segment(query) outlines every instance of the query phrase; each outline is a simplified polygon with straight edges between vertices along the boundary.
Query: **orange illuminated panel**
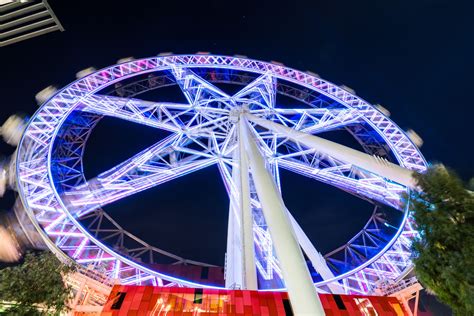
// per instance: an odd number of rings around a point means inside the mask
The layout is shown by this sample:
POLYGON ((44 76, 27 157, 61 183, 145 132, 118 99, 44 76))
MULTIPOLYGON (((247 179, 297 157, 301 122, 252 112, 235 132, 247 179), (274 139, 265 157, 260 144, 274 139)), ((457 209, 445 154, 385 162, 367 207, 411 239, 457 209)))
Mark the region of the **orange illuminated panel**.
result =
MULTIPOLYGON (((286 292, 279 292, 236 290, 197 289, 189 288, 141 286, 125 286, 117 285, 113 289, 101 315, 114 316, 128 315, 177 316, 211 315, 222 316, 251 316, 255 315, 268 316, 282 316, 293 315, 291 305, 286 292)), ((326 315, 337 315, 341 316, 358 315, 391 315, 396 316, 409 315, 397 299, 393 297, 349 295, 318 294, 325 310, 326 315)))

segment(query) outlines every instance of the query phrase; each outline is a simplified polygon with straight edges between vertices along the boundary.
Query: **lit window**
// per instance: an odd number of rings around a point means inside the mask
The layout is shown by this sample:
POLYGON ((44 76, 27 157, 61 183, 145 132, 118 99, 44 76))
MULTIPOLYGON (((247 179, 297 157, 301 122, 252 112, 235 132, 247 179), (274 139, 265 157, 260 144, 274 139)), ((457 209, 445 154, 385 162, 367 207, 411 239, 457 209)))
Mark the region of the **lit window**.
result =
POLYGON ((377 316, 378 314, 375 309, 374 307, 368 298, 355 298, 354 300, 359 308, 359 309, 363 315, 372 316, 377 316))

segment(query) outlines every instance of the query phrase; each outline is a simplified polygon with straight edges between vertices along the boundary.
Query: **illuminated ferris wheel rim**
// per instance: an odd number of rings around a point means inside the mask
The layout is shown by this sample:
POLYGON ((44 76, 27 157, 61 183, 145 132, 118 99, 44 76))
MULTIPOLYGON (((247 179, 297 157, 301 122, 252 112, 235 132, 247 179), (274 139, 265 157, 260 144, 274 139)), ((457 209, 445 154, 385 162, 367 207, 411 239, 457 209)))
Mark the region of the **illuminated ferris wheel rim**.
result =
MULTIPOLYGON (((52 144, 67 117, 83 98, 120 81, 145 73, 176 69, 205 68, 228 69, 246 71, 262 75, 269 75, 274 78, 294 83, 325 95, 350 108, 356 108, 360 111, 365 111, 363 119, 373 127, 384 139, 389 146, 401 165, 413 170, 422 171, 426 164, 422 155, 403 132, 390 120, 366 102, 347 91, 317 77, 279 65, 241 58, 233 57, 206 55, 184 55, 182 56, 171 56, 155 57, 128 62, 103 69, 73 83, 59 92, 48 101, 35 113, 28 126, 23 138, 18 151, 18 169, 20 194, 23 200, 29 215, 46 231, 45 223, 54 224, 55 219, 38 218, 44 215, 45 210, 51 209, 51 205, 42 205, 43 209, 38 212, 37 201, 31 193, 31 174, 25 173, 22 169, 27 162, 26 158, 46 159, 48 164, 47 178, 41 181, 54 181, 51 171, 51 157, 53 148, 52 144), (50 121, 45 125, 44 117, 51 119, 54 115, 54 121, 50 121), (62 113, 53 113, 60 108, 62 113), (398 149, 399 145, 403 145, 403 150, 398 149), (384 126, 384 131, 380 131, 380 126, 384 126), (32 141, 36 146, 31 147, 32 141), (41 137, 48 141, 43 141, 41 137)), ((83 235, 82 240, 91 240, 102 250, 122 262, 145 272, 179 284, 194 286, 202 286, 199 284, 167 276, 140 265, 124 257, 103 244, 86 231, 70 213, 53 185, 49 183, 52 192, 43 192, 43 194, 52 194, 50 203, 62 206, 54 211, 61 211, 68 216, 63 221, 70 220, 83 235)), ((403 231, 406 223, 405 219, 397 232, 384 251, 394 244, 399 236, 403 231)), ((383 255, 381 254, 364 263, 358 270, 364 269, 383 255)), ((57 245, 51 242, 51 235, 45 234, 46 239, 53 250, 57 250, 57 245)), ((358 271, 350 271, 335 278, 337 280, 358 271)), ((320 284, 333 281, 327 280, 320 284)))

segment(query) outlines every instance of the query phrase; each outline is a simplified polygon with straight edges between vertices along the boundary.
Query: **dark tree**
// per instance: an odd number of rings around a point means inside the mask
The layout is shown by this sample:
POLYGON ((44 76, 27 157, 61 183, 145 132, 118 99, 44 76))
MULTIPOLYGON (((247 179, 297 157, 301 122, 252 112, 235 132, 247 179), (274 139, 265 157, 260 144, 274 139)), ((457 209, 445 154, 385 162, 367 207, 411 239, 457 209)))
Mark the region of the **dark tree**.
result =
POLYGON ((63 275, 72 272, 75 268, 61 263, 51 252, 42 252, 38 254, 28 252, 25 256, 23 262, 18 265, 0 270, 0 304, 3 300, 3 306, 0 305, 0 310, 4 309, 7 314, 12 315, 55 315, 68 310, 67 304, 72 295, 72 289, 65 284, 63 280, 63 275))
POLYGON ((414 218, 421 237, 413 243, 415 271, 422 284, 437 295, 440 300, 450 306, 457 315, 474 315, 474 193, 466 189, 460 178, 451 171, 441 166, 433 166, 424 174, 415 174, 421 191, 414 193, 410 199, 414 218))

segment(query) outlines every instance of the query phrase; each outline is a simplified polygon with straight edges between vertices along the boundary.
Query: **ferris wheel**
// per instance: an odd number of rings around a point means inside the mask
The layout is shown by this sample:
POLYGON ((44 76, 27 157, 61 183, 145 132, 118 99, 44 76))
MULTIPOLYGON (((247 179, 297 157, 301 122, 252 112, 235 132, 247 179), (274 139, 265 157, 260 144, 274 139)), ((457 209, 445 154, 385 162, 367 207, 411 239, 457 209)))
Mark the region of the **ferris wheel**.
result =
POLYGON ((309 278, 319 292, 370 294, 383 282, 398 280, 411 270, 410 251, 411 239, 417 235, 402 196, 414 187, 411 171, 423 172, 428 164, 407 133, 390 120, 386 111, 359 98, 350 89, 333 84, 312 73, 301 72, 278 64, 237 57, 198 54, 194 55, 165 55, 125 62, 90 73, 60 90, 42 104, 30 120, 18 148, 16 170, 19 193, 26 212, 50 249, 61 258, 95 269, 123 284, 276 290, 292 287, 299 276, 309 278), (229 218, 227 240, 225 279, 222 283, 186 278, 170 269, 168 265, 181 265, 213 269, 213 265, 192 260, 148 244, 121 227, 103 207, 121 199, 213 165, 218 167, 229 198, 229 218), (279 172, 281 168, 337 188, 373 204, 373 213, 358 233, 345 244, 326 254, 320 254, 282 200, 279 172), (91 178, 84 177, 82 157, 91 132, 103 117, 112 117, 166 131, 169 135, 120 164, 91 178), (359 151, 316 135, 333 130, 344 130, 360 144, 364 151, 359 151), (180 103, 159 100, 160 88, 178 86, 187 101, 180 103), (142 100, 139 95, 153 90, 157 100, 142 100), (399 214, 393 218, 384 215, 384 206, 399 214), (224 92, 223 84, 236 86, 235 93, 224 92))

